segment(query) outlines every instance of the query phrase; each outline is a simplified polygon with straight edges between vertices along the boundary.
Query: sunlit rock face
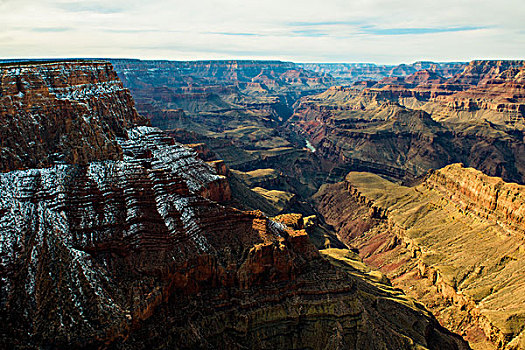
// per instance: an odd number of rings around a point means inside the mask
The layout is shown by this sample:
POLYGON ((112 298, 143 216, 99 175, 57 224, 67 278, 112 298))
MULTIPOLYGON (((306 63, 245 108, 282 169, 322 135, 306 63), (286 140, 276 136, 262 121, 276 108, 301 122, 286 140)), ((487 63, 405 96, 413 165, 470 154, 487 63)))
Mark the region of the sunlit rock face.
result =
POLYGON ((473 61, 453 77, 446 79, 430 71, 419 71, 407 77, 385 78, 376 83, 346 87, 333 87, 320 94, 302 98, 295 106, 294 114, 288 121, 289 127, 307 137, 322 157, 334 163, 340 179, 349 171, 368 171, 383 175, 395 180, 408 181, 423 175, 430 169, 437 169, 453 163, 461 163, 482 171, 488 175, 502 177, 505 181, 525 183, 525 128, 523 71, 525 67, 524 61, 473 61))
POLYGON ((229 187, 223 175, 218 175, 215 169, 224 169, 200 160, 196 152, 179 144, 158 129, 144 125, 144 120, 135 112, 130 94, 122 88, 110 66, 104 63, 62 63, 30 64, 20 69, 11 90, 19 79, 26 88, 2 96, 3 125, 10 125, 12 138, 2 146, 3 172, 0 176, 1 343, 4 348, 66 347, 83 348, 103 347, 108 348, 308 348, 463 349, 467 346, 459 337, 442 328, 430 313, 389 285, 385 279, 354 271, 346 254, 333 254, 327 259, 311 244, 305 230, 295 230, 267 218, 259 212, 246 212, 223 206, 216 201, 229 200, 229 187), (42 81, 38 91, 27 88, 27 81, 42 81), (37 121, 49 123, 42 130, 37 121))
POLYGON ((418 186, 408 187, 393 183, 371 173, 349 172, 344 182, 323 187, 316 196, 319 210, 330 224, 334 225, 343 241, 356 249, 365 262, 378 268, 390 278, 393 284, 426 305, 438 318, 443 325, 463 335, 474 348, 522 349, 525 345, 525 335, 523 325, 525 321, 525 277, 523 240, 525 236, 525 186, 506 182, 500 178, 488 176, 475 169, 455 164, 430 172, 418 186))

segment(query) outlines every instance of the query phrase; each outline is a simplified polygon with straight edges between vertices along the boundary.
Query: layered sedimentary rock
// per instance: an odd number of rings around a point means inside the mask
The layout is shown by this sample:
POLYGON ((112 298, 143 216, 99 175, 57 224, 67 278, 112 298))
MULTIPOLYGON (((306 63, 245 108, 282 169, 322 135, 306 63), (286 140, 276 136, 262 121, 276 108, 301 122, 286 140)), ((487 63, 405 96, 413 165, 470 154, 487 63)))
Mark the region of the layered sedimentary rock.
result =
POLYGON ((0 171, 4 172, 12 169, 44 167, 59 162, 87 163, 93 160, 111 159, 116 160, 122 158, 122 152, 114 137, 125 135, 126 128, 139 124, 146 124, 148 120, 136 114, 130 94, 123 86, 109 63, 97 62, 82 63, 84 62, 32 64, 28 62, 19 64, 4 64, 0 66, 0 171))
MULTIPOLYGON (((34 164, 29 161, 22 164, 25 170, 17 170, 7 162, 0 179, 1 332, 1 345, 7 348, 62 347, 147 348, 308 348, 463 349, 467 346, 459 337, 442 328, 429 312, 389 285, 387 280, 363 266, 361 261, 345 250, 320 253, 310 242, 305 230, 295 230, 267 218, 259 212, 245 212, 220 205, 216 201, 229 200, 228 186, 223 175, 216 174, 213 167, 198 158, 197 153, 177 143, 160 129, 133 125, 137 116, 128 93, 123 89, 115 106, 126 106, 131 112, 119 115, 121 129, 105 134, 115 146, 110 156, 100 152, 87 159, 65 158, 59 163, 34 164)), ((106 91, 100 91, 100 102, 93 93, 87 106, 102 104, 106 109, 88 122, 91 127, 104 129, 115 108, 106 100, 106 91)), ((46 116, 48 109, 45 100, 31 108, 22 99, 18 110, 30 111, 18 126, 46 116)), ((75 76, 77 65, 56 64, 58 71, 69 71, 66 75, 75 76)), ((59 115, 64 115, 53 94, 44 95, 59 115)), ((86 138, 86 148, 100 146, 99 138, 86 138)), ((48 139, 37 138, 33 141, 45 152, 48 139)), ((44 81, 49 78, 44 68, 32 67, 44 81)), ((82 110, 66 114, 72 121, 83 117, 82 110)), ((58 139, 67 138, 71 129, 58 129, 58 139)), ((78 66, 78 75, 91 65, 85 63, 78 66)), ((62 152, 67 155, 70 149, 63 145, 62 152)), ((105 66, 109 76, 115 75, 105 66)))
POLYGON ((273 151, 294 146, 287 135, 288 131, 281 127, 282 121, 287 119, 293 112, 291 107, 295 101, 303 95, 320 92, 333 84, 333 78, 306 70, 291 62, 269 61, 194 61, 190 62, 164 61, 112 60, 125 86, 130 89, 137 102, 137 107, 140 113, 151 119, 152 125, 166 130, 180 128, 197 132, 205 136, 230 140, 238 147, 253 151, 256 157, 268 150, 273 151))
POLYGON ((508 70, 523 67, 525 61, 521 60, 475 60, 470 62, 461 72, 451 78, 447 83, 452 85, 457 84, 469 86, 482 84, 498 77, 504 72, 508 70))
POLYGON ((400 77, 407 76, 422 70, 426 70, 444 77, 451 77, 462 70, 465 66, 465 63, 455 62, 441 62, 443 63, 419 61, 412 64, 388 65, 379 65, 367 63, 339 63, 333 64, 327 63, 323 64, 315 63, 308 63, 299 65, 306 69, 323 74, 329 74, 340 81, 348 84, 360 81, 373 80, 377 81, 384 78, 395 77, 400 77))
POLYGON ((344 182, 323 187, 316 196, 319 209, 329 224, 335 225, 342 240, 357 250, 366 263, 378 268, 392 280, 393 284, 426 305, 438 318, 443 325, 462 334, 474 349, 525 349, 525 256, 524 243, 525 225, 523 208, 525 208, 525 186, 504 182, 499 178, 489 177, 476 170, 455 164, 430 173, 421 184, 411 187, 397 185, 370 173, 349 173, 344 182))
POLYGON ((270 80, 269 86, 277 86, 289 84, 307 85, 324 84, 331 81, 330 76, 315 74, 291 62, 273 61, 232 60, 228 61, 152 61, 130 60, 110 60, 110 61, 115 65, 115 70, 121 74, 125 84, 135 85, 151 83, 159 79, 167 80, 170 86, 188 87, 192 86, 225 85, 262 82, 270 80))
MULTIPOLYGON (((206 137, 192 132, 179 129, 166 132, 178 141, 195 150, 199 157, 215 168, 218 174, 226 175, 231 188, 232 200, 227 203, 237 208, 248 210, 260 210, 267 215, 271 216, 290 211, 297 211, 308 215, 312 215, 312 207, 298 196, 315 192, 315 183, 311 182, 307 185, 303 183, 310 174, 303 175, 301 169, 309 165, 300 163, 304 160, 302 155, 308 155, 308 151, 289 148, 285 150, 281 149, 273 155, 266 155, 262 157, 256 157, 242 149, 233 145, 231 141, 206 137), (264 168, 265 165, 279 166, 286 163, 285 169, 287 173, 271 168, 264 168), (241 168, 248 171, 235 170, 241 168)), ((315 167, 310 166, 311 170, 315 171, 315 167)))
POLYGON ((181 108, 191 115, 204 112, 224 112, 229 110, 244 109, 260 110, 266 114, 283 117, 289 114, 290 99, 294 99, 304 91, 327 88, 333 81, 332 77, 317 74, 301 68, 290 62, 270 61, 151 61, 129 60, 112 60, 115 67, 125 86, 130 89, 138 103, 139 111, 148 114, 181 108))
POLYGON ((455 162, 460 162, 478 169, 490 175, 501 177, 507 181, 525 183, 524 115, 521 110, 524 105, 523 92, 523 61, 473 61, 464 71, 445 81, 429 72, 421 71, 409 77, 384 80, 371 87, 359 88, 332 87, 321 94, 303 98, 296 106, 294 115, 289 121, 290 127, 306 136, 323 157, 333 162, 340 176, 350 170, 375 172, 395 179, 408 180, 424 174, 427 170, 439 168, 455 162))
POLYGON ((525 183, 525 152, 522 131, 514 131, 486 122, 467 124, 453 124, 434 121, 427 112, 410 110, 396 104, 386 103, 372 111, 328 109, 331 107, 305 105, 298 110, 291 122, 291 126, 309 138, 316 148, 316 153, 334 164, 334 175, 341 176, 335 173, 346 170, 369 171, 384 175, 393 179, 408 181, 424 174, 428 170, 442 167, 455 162, 460 162, 484 171, 489 174, 502 177, 506 180, 525 183))
POLYGON ((209 137, 182 129, 168 130, 169 135, 174 137, 177 141, 192 147, 196 146, 202 149, 206 161, 224 159, 224 165, 230 169, 228 179, 232 192, 233 200, 230 204, 238 208, 249 210, 260 210, 271 216, 290 210, 309 215, 313 214, 311 206, 307 203, 306 198, 315 192, 322 183, 325 177, 322 167, 322 162, 316 157, 314 152, 304 147, 304 139, 298 138, 295 142, 303 145, 255 150, 251 147, 241 145, 233 140, 216 137, 209 137))
POLYGON ((483 118, 495 123, 507 125, 511 127, 523 129, 525 122, 525 61, 473 61, 465 68, 464 72, 445 82, 441 89, 447 89, 451 86, 453 93, 440 95, 432 99, 421 108, 431 112, 439 120, 445 120, 459 122, 483 118), (454 91, 459 85, 460 91, 454 91))
POLYGON ((479 60, 470 62, 465 69, 447 80, 438 76, 416 84, 417 80, 413 81, 414 75, 404 78, 393 86, 381 86, 381 81, 370 90, 391 99, 397 98, 400 104, 424 110, 431 114, 435 120, 444 120, 457 123, 486 120, 501 125, 505 125, 511 128, 524 129, 525 120, 524 77, 525 61, 520 60, 510 61, 483 61, 479 60), (388 90, 392 90, 393 94, 388 96, 388 90), (412 99, 408 98, 412 94, 412 99))
POLYGON ((448 198, 458 205, 463 211, 467 211, 497 224, 509 232, 514 232, 525 237, 525 186, 512 183, 506 183, 499 178, 486 176, 481 172, 471 168, 467 169, 455 163, 441 170, 430 172, 425 183, 426 187, 440 193, 446 198, 448 198))
POLYGON ((492 122, 514 128, 523 128, 524 104, 523 70, 525 66, 525 61, 472 61, 461 71, 448 79, 432 70, 421 70, 407 76, 382 78, 375 84, 356 84, 353 89, 345 89, 347 105, 351 102, 354 109, 370 109, 384 102, 395 102, 411 109, 422 109, 433 115, 434 119, 458 122, 466 122, 486 119, 492 122))

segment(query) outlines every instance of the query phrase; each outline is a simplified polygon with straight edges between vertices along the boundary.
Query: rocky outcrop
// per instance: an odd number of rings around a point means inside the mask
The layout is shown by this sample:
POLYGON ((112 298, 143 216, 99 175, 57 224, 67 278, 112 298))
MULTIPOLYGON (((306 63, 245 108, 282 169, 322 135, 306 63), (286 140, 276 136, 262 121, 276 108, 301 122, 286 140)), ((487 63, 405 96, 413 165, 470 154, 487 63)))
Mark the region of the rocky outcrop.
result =
MULTIPOLYGON (((227 185, 224 178, 213 174, 206 164, 196 159, 193 153, 180 146, 174 145, 172 140, 156 129, 144 127, 127 130, 129 139, 118 139, 124 155, 123 161, 92 162, 88 165, 57 165, 49 168, 7 172, 2 177, 1 221, 3 274, 8 279, 2 290, 3 308, 10 315, 4 321, 13 336, 21 336, 28 343, 58 345, 68 343, 82 345, 86 338, 92 338, 89 342, 108 341, 123 334, 158 302, 163 288, 168 287, 151 279, 177 260, 165 255, 166 250, 182 240, 191 242, 185 249, 208 249, 202 232, 212 230, 198 216, 205 212, 213 212, 222 211, 197 193, 215 199, 222 183, 227 185)), ((235 218, 235 213, 224 212, 225 217, 235 218)))
POLYGON ((525 110, 525 61, 473 61, 463 72, 444 84, 444 89, 449 85, 458 85, 465 86, 462 90, 449 95, 437 96, 421 108, 432 111, 436 119, 454 121, 462 121, 477 118, 483 118, 498 124, 503 124, 515 128, 523 129, 525 110))
POLYGON ((525 313, 524 285, 523 250, 524 228, 522 211, 524 186, 505 183, 500 179, 487 176, 478 171, 455 164, 430 173, 421 184, 414 187, 406 187, 395 184, 369 173, 349 173, 344 183, 324 186, 316 196, 319 209, 329 224, 334 225, 343 241, 358 251, 366 263, 378 268, 390 278, 393 284, 426 305, 438 318, 443 325, 463 335, 474 349, 498 348, 503 349, 524 349, 525 313))
POLYGON ((452 164, 438 171, 431 171, 423 185, 430 189, 439 192, 444 197, 455 203, 464 211, 474 213, 503 227, 510 232, 515 231, 525 236, 525 186, 506 182, 499 178, 488 176, 479 171, 472 168, 465 168, 459 164, 452 164))
POLYGON ((91 161, 107 159, 118 160, 123 156, 115 137, 125 135, 126 128, 139 124, 146 124, 147 120, 137 114, 130 94, 122 85, 110 64, 98 62, 82 62, 33 64, 29 62, 18 64, 11 63, 0 65, 0 172, 15 169, 45 167, 58 163, 71 163, 86 164, 91 161))
MULTIPOLYGON (((501 177, 506 181, 525 183, 525 159, 523 159, 524 119, 520 110, 523 103, 522 83, 523 67, 518 67, 521 61, 511 62, 489 62, 482 66, 484 74, 478 74, 476 79, 465 79, 460 92, 446 89, 451 85, 430 82, 432 77, 429 72, 421 71, 415 76, 382 82, 386 85, 362 89, 356 88, 333 87, 320 94, 303 98, 295 105, 295 112, 288 122, 289 126, 309 139, 317 150, 319 155, 332 162, 342 175, 350 171, 369 171, 385 175, 391 178, 406 181, 422 175, 429 169, 435 169, 459 162, 482 171, 489 175, 501 177), (480 81, 476 87, 467 83, 471 81, 480 81), (416 81, 422 82, 413 88, 416 81)), ((463 74, 459 74, 448 80, 458 79, 463 74)), ((473 77, 472 73, 463 73, 467 77, 473 77)))
POLYGON ((451 77, 460 72, 465 67, 465 63, 449 63, 443 62, 439 63, 419 61, 412 64, 401 64, 396 66, 392 65, 379 65, 367 63, 325 63, 321 64, 317 63, 308 63, 299 65, 307 69, 316 72, 325 74, 329 74, 340 81, 349 84, 365 80, 373 80, 377 81, 384 78, 395 77, 402 77, 410 75, 422 70, 426 70, 444 77, 451 77))
MULTIPOLYGON (((113 134, 111 141, 118 146, 110 156, 96 155, 86 163, 68 157, 60 164, 22 170, 8 168, 0 176, 0 249, 2 281, 1 287, 0 340, 3 348, 163 348, 311 348, 316 349, 350 347, 358 349, 378 348, 393 349, 463 349, 467 346, 460 338, 441 327, 429 312, 388 285, 387 281, 354 266, 353 259, 343 252, 320 253, 310 242, 305 231, 292 229, 269 219, 257 211, 245 212, 217 204, 227 196, 227 182, 191 150, 179 144, 159 129, 146 126, 134 126, 129 123, 113 134)), ((90 105, 100 102, 106 109, 88 124, 103 129, 107 120, 112 120, 114 107, 108 104, 103 90, 97 102, 97 94, 91 95, 90 105)), ((42 102, 30 111, 45 118, 47 110, 42 102)), ((74 75, 76 70, 64 62, 56 65, 59 71, 69 68, 74 75)), ((59 129, 59 138, 66 138, 70 129, 59 129)), ((126 96, 115 104, 129 106, 126 96)), ((122 116, 132 120, 137 114, 133 111, 122 116)), ((80 73, 91 64, 83 62, 79 67, 80 73)), ((50 94, 46 99, 51 105, 56 97, 50 94)), ((21 110, 30 110, 22 99, 21 110)))

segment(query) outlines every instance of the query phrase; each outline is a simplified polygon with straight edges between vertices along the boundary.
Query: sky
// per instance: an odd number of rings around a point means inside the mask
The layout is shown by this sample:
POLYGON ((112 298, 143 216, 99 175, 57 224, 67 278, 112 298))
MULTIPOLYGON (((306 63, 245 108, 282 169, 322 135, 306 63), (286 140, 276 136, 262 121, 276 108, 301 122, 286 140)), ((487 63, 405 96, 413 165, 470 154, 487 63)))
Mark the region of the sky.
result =
POLYGON ((374 0, 220 0, 109 0, 103 1, 67 0, 0 0, 0 58, 55 58, 88 57, 187 60, 214 59, 275 59, 298 62, 371 62, 381 64, 409 63, 420 60, 445 61, 469 61, 475 59, 525 59, 525 0, 418 0, 396 1, 374 0))

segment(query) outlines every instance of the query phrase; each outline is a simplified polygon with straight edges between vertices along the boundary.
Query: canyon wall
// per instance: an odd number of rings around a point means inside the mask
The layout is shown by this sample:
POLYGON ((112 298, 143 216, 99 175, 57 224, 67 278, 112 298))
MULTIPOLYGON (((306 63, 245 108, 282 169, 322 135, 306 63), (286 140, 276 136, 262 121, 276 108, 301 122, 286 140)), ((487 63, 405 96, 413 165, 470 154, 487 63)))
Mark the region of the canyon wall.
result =
MULTIPOLYGON (((358 272, 353 266, 357 260, 343 251, 321 254, 310 241, 304 229, 295 230, 269 219, 257 211, 242 211, 217 203, 229 200, 229 188, 219 164, 209 164, 198 158, 197 152, 183 146, 158 129, 140 124, 144 120, 135 112, 130 94, 122 88, 110 66, 104 63, 28 63, 18 74, 20 81, 51 81, 58 71, 64 96, 46 92, 49 85, 43 87, 38 105, 20 96, 15 111, 5 107, 4 121, 19 118, 11 130, 18 141, 34 142, 34 146, 42 151, 26 162, 5 162, 0 178, 0 248, 2 283, 1 287, 0 342, 4 348, 66 347, 134 349, 167 347, 184 348, 304 348, 467 349, 461 338, 443 328, 430 313, 373 273, 358 272), (51 108, 61 119, 49 118, 49 130, 56 130, 58 141, 76 136, 77 128, 59 128, 81 118, 91 128, 104 131, 103 135, 113 147, 106 152, 89 152, 105 145, 96 137, 87 137, 81 147, 58 143, 60 152, 66 155, 59 161, 34 164, 33 160, 48 152, 54 141, 21 131, 36 120, 45 120, 51 108), (86 90, 62 77, 84 76, 103 69, 100 80, 91 79, 86 90), (103 82, 109 77, 118 94, 95 87, 103 82), (93 106, 101 106, 91 119, 85 112, 93 106), (68 156, 75 149, 86 158, 68 156), (73 102, 58 103, 61 96, 73 102), (27 111, 22 119, 17 111, 27 111)), ((1 99, 9 108, 21 90, 13 89, 1 99)), ((25 153, 25 148, 13 148, 14 158, 25 153)))
POLYGON ((115 160, 122 158, 122 152, 115 140, 115 136, 124 136, 126 128, 136 125, 146 125, 148 121, 136 113, 131 95, 123 86, 109 63, 97 62, 90 62, 48 63, 36 65, 28 63, 14 64, 4 64, 0 66, 0 143, 1 151, 0 172, 15 169, 44 167, 61 162, 86 164, 94 160, 110 159, 115 160))
POLYGON ((370 173, 349 173, 344 182, 323 187, 316 196, 319 210, 330 224, 334 225, 343 241, 358 251, 366 263, 378 268, 392 280, 393 285, 399 287, 430 309, 443 325, 463 335, 474 349, 521 349, 525 347, 525 287, 524 252, 525 224, 523 214, 525 186, 506 183, 499 178, 489 177, 474 169, 454 164, 432 172, 417 186, 407 187, 395 184, 370 173))
POLYGON ((308 71, 291 62, 268 61, 191 61, 187 62, 167 61, 112 60, 120 77, 136 99, 139 112, 148 117, 153 125, 168 131, 175 136, 180 136, 183 143, 205 143, 228 167, 244 172, 260 169, 274 169, 281 177, 281 181, 263 186, 253 186, 249 188, 233 175, 230 182, 234 182, 232 187, 243 208, 250 209, 257 208, 256 203, 268 203, 258 208, 271 216, 288 209, 307 213, 306 197, 314 193, 323 180, 321 165, 314 155, 305 148, 305 140, 283 124, 293 113, 292 106, 298 98, 325 90, 335 81, 330 76, 308 71), (181 134, 193 133, 192 140, 181 134), (276 206, 265 200, 275 201, 276 206), (256 191, 249 191, 258 187, 256 191))
POLYGON ((451 77, 462 70, 466 64, 459 62, 435 62, 421 61, 411 64, 389 65, 378 65, 370 63, 310 63, 300 64, 301 67, 318 73, 329 74, 335 78, 341 83, 350 84, 362 81, 372 80, 376 81, 389 77, 400 77, 407 76, 422 70, 427 70, 445 77, 451 77))
POLYGON ((287 117, 291 113, 289 107, 297 97, 308 91, 320 91, 332 85, 334 81, 330 76, 317 74, 299 67, 295 63, 276 61, 160 61, 123 60, 111 60, 125 86, 130 89, 139 106, 139 112, 146 115, 159 113, 159 111, 172 110, 179 108, 192 115, 202 112, 226 112, 230 110, 248 109, 263 110, 267 114, 275 114, 280 117, 287 117))
POLYGON ((420 71, 408 77, 386 78, 370 86, 333 87, 320 94, 302 98, 295 106, 295 113, 288 121, 289 127, 308 138, 322 156, 333 163, 335 178, 340 177, 350 170, 375 172, 396 180, 410 181, 424 174, 430 169, 435 169, 457 162, 473 167, 489 175, 501 177, 507 181, 525 183, 524 115, 522 110, 525 105, 523 90, 524 61, 473 61, 463 71, 447 80, 429 71, 420 71))
MULTIPOLYGON (((291 140, 289 130, 281 127, 283 121, 289 118, 294 111, 290 108, 296 100, 302 96, 322 91, 333 84, 333 78, 306 70, 291 62, 269 61, 162 61, 112 60, 121 79, 137 101, 137 108, 140 113, 150 119, 152 124, 165 130, 180 129, 196 132, 206 137, 224 139, 235 147, 252 151, 251 159, 260 159, 269 153, 294 147, 297 142, 291 140)), ((237 165, 238 160, 230 161, 227 149, 214 149, 230 165, 237 165)))

